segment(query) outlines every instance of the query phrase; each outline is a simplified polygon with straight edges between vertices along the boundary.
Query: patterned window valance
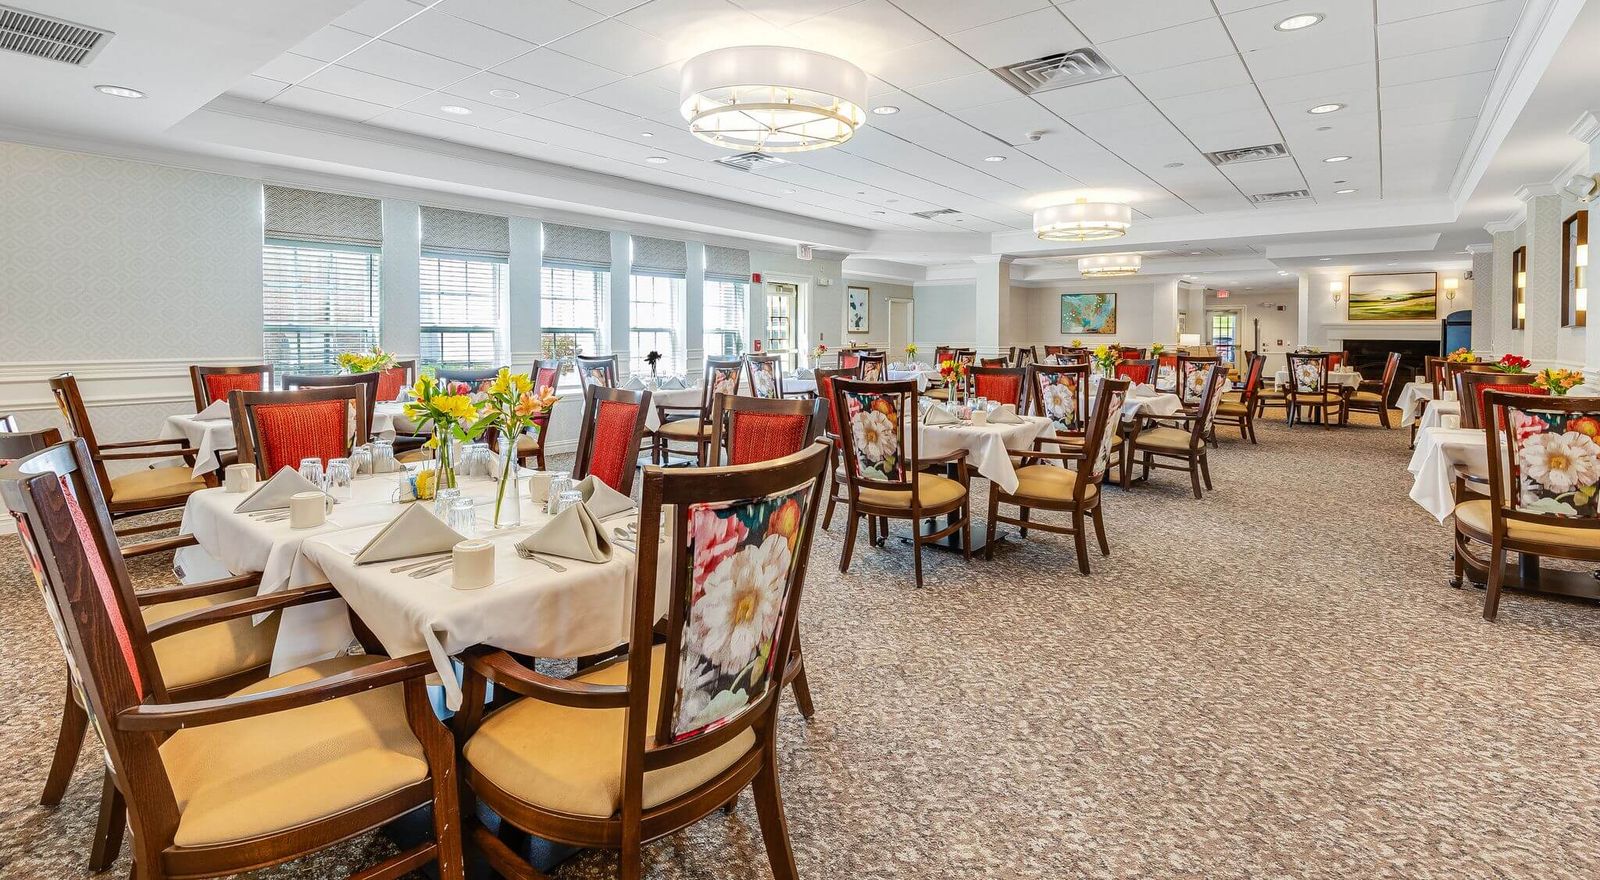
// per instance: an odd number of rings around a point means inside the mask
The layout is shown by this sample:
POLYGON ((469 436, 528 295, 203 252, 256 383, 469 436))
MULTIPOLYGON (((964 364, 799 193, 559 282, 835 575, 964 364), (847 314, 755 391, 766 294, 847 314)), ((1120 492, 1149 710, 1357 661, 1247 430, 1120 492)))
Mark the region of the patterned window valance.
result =
POLYGON ((382 213, 380 200, 348 195, 264 185, 265 218, 265 237, 271 238, 377 246, 382 244, 382 213))
POLYGON ((421 245, 423 249, 449 251, 469 254, 508 257, 510 250, 508 217, 424 206, 421 209, 421 245))

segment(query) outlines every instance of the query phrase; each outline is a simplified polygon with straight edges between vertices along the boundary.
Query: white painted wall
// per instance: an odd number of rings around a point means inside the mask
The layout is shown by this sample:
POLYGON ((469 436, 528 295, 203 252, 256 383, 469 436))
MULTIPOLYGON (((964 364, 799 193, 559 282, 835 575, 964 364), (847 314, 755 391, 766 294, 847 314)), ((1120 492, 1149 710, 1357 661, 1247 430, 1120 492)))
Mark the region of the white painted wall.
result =
MULTIPOLYGON (((893 299, 915 300, 912 286, 860 278, 855 278, 845 275, 842 282, 847 290, 850 286, 869 288, 869 332, 865 334, 846 333, 840 338, 846 343, 855 343, 866 346, 884 348, 889 344, 889 321, 888 300, 893 299)), ((890 352, 891 360, 902 353, 890 352)), ((844 301, 841 296, 841 309, 844 301)))
POLYGON ((1232 291, 1227 299, 1219 299, 1212 290, 1206 297, 1206 309, 1232 309, 1240 311, 1240 332, 1238 341, 1243 351, 1256 350, 1267 356, 1267 370, 1272 371, 1287 367, 1283 353, 1295 347, 1298 317, 1298 296, 1293 292, 1246 294, 1232 291), (1254 323, 1259 318, 1259 349, 1254 323))
POLYGON ((1155 283, 1151 281, 1121 281, 1042 287, 1013 287, 1014 311, 1027 317, 1022 326, 1014 329, 1014 337, 1022 344, 1038 346, 1069 344, 1076 337, 1089 347, 1104 343, 1112 343, 1145 346, 1153 341, 1174 342, 1171 338, 1155 339, 1152 318, 1155 306, 1155 283), (1103 335, 1063 334, 1060 330, 1060 296, 1065 293, 1098 293, 1115 292, 1118 296, 1116 333, 1103 335))
POLYGON ((975 282, 918 283, 913 286, 914 314, 914 339, 921 350, 929 353, 929 358, 938 345, 970 347, 976 343, 976 329, 973 320, 976 296, 975 282))

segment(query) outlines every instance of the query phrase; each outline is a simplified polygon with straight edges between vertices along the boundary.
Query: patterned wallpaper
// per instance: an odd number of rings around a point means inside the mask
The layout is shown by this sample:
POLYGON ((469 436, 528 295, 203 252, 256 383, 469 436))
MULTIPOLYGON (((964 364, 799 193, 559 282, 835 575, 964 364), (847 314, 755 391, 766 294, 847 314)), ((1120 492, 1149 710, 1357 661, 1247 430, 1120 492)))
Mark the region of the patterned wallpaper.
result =
POLYGON ((0 278, 0 300, 6 307, 0 326, 0 348, 6 361, 240 356, 261 351, 261 186, 259 181, 0 142, 0 278))

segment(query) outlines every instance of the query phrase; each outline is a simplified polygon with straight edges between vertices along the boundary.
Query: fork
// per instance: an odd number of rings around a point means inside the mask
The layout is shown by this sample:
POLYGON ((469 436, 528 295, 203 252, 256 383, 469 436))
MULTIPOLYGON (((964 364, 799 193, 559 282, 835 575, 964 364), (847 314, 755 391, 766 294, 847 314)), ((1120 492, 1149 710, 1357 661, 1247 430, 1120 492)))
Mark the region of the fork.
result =
POLYGON ((557 572, 566 572, 566 567, 531 552, 526 553, 518 553, 522 558, 537 562, 557 572))
POLYGON ((408 576, 414 579, 418 579, 430 576, 444 571, 453 567, 453 559, 433 563, 411 572, 408 576))

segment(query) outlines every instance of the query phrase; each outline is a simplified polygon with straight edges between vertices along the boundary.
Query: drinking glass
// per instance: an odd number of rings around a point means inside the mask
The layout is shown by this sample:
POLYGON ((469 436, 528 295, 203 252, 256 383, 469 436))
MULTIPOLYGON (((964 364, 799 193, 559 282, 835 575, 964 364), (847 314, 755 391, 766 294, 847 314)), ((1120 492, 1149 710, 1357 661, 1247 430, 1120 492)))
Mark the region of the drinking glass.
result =
POLYGON ((462 497, 457 497, 451 502, 446 521, 447 525, 467 540, 477 537, 476 505, 473 499, 462 497))
POLYGON ((353 499, 353 477, 354 469, 350 458, 333 458, 328 461, 326 475, 326 492, 337 501, 349 501, 353 499))
POLYGON ((373 473, 389 473, 395 471, 397 462, 395 458, 393 442, 385 439, 378 439, 371 442, 371 469, 373 473))
POLYGON ((562 474, 552 478, 548 496, 546 500, 546 513, 551 514, 558 513, 560 509, 559 505, 560 497, 574 485, 570 476, 562 474))
POLYGON ((308 457, 302 459, 299 466, 299 474, 318 489, 324 488, 324 475, 322 459, 315 457, 308 457))
POLYGON ((463 496, 460 488, 437 488, 435 491, 433 512, 442 520, 446 520, 455 501, 463 496))
POLYGON ((558 499, 556 513, 558 514, 568 509, 579 505, 583 503, 582 493, 578 490, 574 488, 561 492, 558 499))
POLYGON ((973 407, 975 411, 982 411, 987 412, 989 402, 987 398, 980 396, 975 399, 973 407))
POLYGON ((372 454, 370 446, 363 444, 354 448, 349 460, 352 476, 357 476, 364 473, 373 473, 372 462, 372 454))

